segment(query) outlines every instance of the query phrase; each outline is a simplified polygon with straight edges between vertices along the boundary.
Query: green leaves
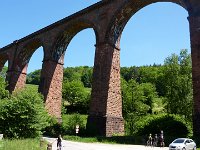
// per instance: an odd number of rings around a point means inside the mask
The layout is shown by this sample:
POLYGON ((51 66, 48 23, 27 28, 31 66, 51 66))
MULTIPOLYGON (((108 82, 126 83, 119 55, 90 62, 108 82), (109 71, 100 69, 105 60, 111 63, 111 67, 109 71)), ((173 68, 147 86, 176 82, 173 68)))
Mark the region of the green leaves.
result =
POLYGON ((19 138, 36 137, 40 135, 41 134, 41 130, 47 126, 48 126, 49 116, 44 106, 43 102, 43 98, 39 93, 35 93, 35 92, 31 90, 25 89, 25 90, 14 93, 10 98, 4 99, 0 101, 0 132, 1 132, 6 136, 4 137, 15 138, 19 138))
POLYGON ((187 118, 191 120, 192 110, 192 83, 191 58, 189 54, 188 55, 187 50, 181 50, 180 55, 180 56, 173 54, 165 60, 164 68, 164 81, 165 81, 163 86, 165 86, 165 96, 167 101, 167 107, 168 113, 184 115, 187 118))

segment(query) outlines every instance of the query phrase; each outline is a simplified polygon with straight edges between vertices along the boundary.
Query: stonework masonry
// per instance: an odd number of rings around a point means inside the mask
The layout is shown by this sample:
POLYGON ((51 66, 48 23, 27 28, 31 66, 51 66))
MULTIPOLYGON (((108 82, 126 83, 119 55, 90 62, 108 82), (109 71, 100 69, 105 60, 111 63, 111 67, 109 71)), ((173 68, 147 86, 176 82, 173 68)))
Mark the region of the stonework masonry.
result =
POLYGON ((111 136, 114 134, 118 134, 122 135, 124 132, 124 120, 122 114, 122 103, 120 81, 120 41, 121 35, 126 24, 133 15, 144 7, 157 2, 171 2, 181 6, 188 12, 189 16, 191 46, 192 64, 194 108, 193 118, 194 136, 200 136, 200 18, 200 0, 115 0, 102 0, 95 4, 42 29, 12 43, 0 49, 0 68, 1 70, 7 60, 8 62, 8 70, 7 74, 8 88, 10 92, 25 87, 27 69, 29 61, 33 54, 39 47, 43 47, 44 53, 43 63, 41 73, 39 89, 38 89, 44 96, 46 108, 51 115, 56 117, 61 122, 62 85, 63 77, 63 62, 66 49, 68 45, 77 33, 87 28, 91 28, 94 30, 96 38, 96 46, 94 64, 92 90, 90 107, 88 111, 87 131, 94 135, 111 136))

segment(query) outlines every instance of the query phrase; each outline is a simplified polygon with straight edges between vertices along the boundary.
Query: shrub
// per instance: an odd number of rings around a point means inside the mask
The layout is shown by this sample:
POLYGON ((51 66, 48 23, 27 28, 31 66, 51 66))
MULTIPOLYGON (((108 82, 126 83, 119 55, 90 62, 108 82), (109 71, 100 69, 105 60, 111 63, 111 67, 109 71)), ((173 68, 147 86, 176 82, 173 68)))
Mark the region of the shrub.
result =
POLYGON ((51 117, 50 121, 50 125, 45 128, 43 134, 43 135, 47 136, 56 137, 60 134, 62 134, 62 128, 60 123, 58 123, 58 120, 56 118, 52 117, 51 117))
POLYGON ((1 132, 8 138, 25 138, 30 137, 28 138, 36 137, 40 135, 41 135, 41 130, 50 124, 48 122, 50 117, 45 109, 43 101, 43 97, 38 93, 31 90, 25 89, 24 90, 13 93, 13 94, 10 98, 4 99, 0 101, 0 132, 1 132))
POLYGON ((76 129, 76 125, 79 125, 79 135, 83 135, 85 131, 86 122, 85 120, 86 118, 81 115, 77 113, 75 114, 73 114, 68 116, 64 116, 63 118, 63 122, 62 126, 63 134, 67 134, 74 135, 76 134, 75 129, 76 129))
POLYGON ((165 136, 182 137, 184 137, 191 136, 192 132, 191 126, 188 122, 187 124, 184 119, 177 115, 171 115, 163 114, 161 115, 153 115, 147 116, 143 118, 136 122, 136 127, 137 129, 136 134, 139 135, 147 135, 150 133, 154 134, 159 133, 160 133, 160 130, 163 130, 165 136))

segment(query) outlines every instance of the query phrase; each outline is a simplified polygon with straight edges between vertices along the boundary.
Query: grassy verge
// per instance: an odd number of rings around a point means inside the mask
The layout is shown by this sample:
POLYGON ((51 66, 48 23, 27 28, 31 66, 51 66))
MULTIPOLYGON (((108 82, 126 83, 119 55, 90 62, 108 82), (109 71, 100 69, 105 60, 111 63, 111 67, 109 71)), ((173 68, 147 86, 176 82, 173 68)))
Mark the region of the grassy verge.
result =
POLYGON ((1 140, 0 143, 0 150, 46 150, 46 143, 40 145, 40 139, 17 139, 11 140, 3 139, 5 140, 1 140))

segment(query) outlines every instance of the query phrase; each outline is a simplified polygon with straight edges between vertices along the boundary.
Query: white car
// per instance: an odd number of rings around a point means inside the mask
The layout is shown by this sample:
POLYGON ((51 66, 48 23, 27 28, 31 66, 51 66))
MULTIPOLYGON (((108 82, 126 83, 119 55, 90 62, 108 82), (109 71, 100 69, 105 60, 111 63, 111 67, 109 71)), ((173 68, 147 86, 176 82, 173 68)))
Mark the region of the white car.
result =
POLYGON ((196 150, 196 144, 192 139, 186 138, 177 138, 179 139, 175 139, 169 146, 169 150, 196 150))

